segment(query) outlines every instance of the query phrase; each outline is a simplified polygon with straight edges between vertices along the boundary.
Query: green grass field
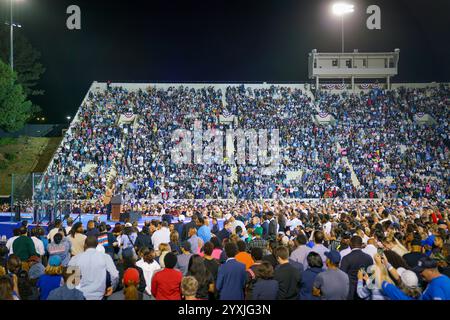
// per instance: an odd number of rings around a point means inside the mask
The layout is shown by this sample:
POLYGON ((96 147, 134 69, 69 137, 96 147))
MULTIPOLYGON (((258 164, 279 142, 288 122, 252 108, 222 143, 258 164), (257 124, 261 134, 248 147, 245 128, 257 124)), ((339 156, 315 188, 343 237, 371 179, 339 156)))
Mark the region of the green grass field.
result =
POLYGON ((17 174, 17 175, 35 172, 43 172, 46 168, 59 145, 62 138, 45 138, 23 137, 17 138, 0 138, 0 195, 9 195, 11 191, 11 180, 12 174, 17 174))

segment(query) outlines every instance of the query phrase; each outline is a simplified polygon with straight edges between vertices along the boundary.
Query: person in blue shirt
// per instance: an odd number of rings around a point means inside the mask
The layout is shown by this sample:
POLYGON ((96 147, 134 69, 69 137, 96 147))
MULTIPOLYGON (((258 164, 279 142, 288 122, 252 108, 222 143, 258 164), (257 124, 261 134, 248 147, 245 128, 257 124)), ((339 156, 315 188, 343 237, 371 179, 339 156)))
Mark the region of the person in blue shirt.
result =
POLYGON ((391 275, 400 283, 398 287, 385 281, 383 282, 382 287, 385 294, 393 300, 450 300, 450 278, 440 273, 438 269, 437 261, 433 260, 428 257, 424 257, 419 260, 417 267, 413 269, 414 272, 405 271, 399 272, 401 268, 397 271, 391 266, 388 267, 391 275), (418 287, 418 280, 414 279, 414 273, 419 273, 428 284, 428 285, 422 295, 418 294, 416 290, 410 290, 418 287))
POLYGON ((438 267, 437 261, 432 259, 428 257, 424 257, 419 260, 417 267, 412 270, 422 275, 421 276, 429 283, 421 298, 423 300, 450 300, 450 278, 444 275, 439 272, 438 267))
POLYGON ((209 221, 207 218, 199 217, 199 222, 201 225, 197 232, 197 236, 201 238, 203 241, 205 243, 210 241, 212 234, 211 236, 211 231, 209 225, 209 221))
POLYGON ((65 283, 62 276, 63 270, 61 257, 58 255, 54 255, 49 258, 48 265, 45 270, 45 274, 39 277, 36 285, 39 289, 39 296, 40 300, 46 300, 50 292, 54 289, 58 288, 65 283))

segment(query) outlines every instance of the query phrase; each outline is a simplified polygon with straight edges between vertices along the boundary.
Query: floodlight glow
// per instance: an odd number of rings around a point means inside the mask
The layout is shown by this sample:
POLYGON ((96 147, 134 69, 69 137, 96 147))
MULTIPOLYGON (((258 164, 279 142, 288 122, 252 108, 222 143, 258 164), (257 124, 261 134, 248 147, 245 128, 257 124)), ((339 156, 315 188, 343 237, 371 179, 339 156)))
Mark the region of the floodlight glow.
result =
POLYGON ((354 5, 345 3, 337 3, 332 6, 332 10, 335 15, 342 16, 349 13, 354 12, 354 5))

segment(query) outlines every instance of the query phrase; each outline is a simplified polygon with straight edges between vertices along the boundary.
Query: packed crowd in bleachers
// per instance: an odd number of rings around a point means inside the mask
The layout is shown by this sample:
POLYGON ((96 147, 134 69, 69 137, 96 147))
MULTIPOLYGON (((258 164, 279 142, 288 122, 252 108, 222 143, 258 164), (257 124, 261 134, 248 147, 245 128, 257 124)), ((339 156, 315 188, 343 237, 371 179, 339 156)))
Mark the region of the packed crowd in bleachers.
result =
POLYGON ((135 223, 109 225, 96 219, 84 224, 70 220, 63 224, 60 220, 49 226, 48 233, 41 227, 28 228, 25 222, 14 231, 14 237, 0 241, 0 300, 259 300, 450 300, 450 270, 449 207, 437 201, 420 200, 352 201, 334 200, 307 203, 302 201, 241 201, 224 205, 164 205, 165 213, 160 220, 146 221, 142 227, 135 223), (224 217, 223 221, 217 220, 217 216, 224 217))
POLYGON ((362 184, 362 193, 373 192, 381 197, 401 197, 410 195, 416 198, 423 197, 433 197, 444 200, 447 196, 449 189, 449 136, 448 119, 449 111, 448 104, 449 86, 440 86, 439 88, 421 89, 402 89, 392 91, 374 90, 366 94, 350 94, 334 95, 322 93, 319 99, 321 108, 334 115, 338 121, 336 134, 342 145, 347 149, 349 157, 357 176, 362 184), (430 114, 438 122, 434 126, 420 125, 414 121, 414 116, 419 112, 430 114), (386 184, 386 178, 393 179, 386 184))
POLYGON ((225 199, 320 198, 382 198, 425 197, 443 200, 447 196, 449 183, 448 86, 424 89, 373 90, 363 94, 340 94, 320 93, 315 102, 320 109, 333 115, 338 123, 334 126, 319 125, 312 119, 317 112, 312 101, 304 91, 287 87, 254 88, 243 86, 228 86, 224 92, 211 86, 198 89, 179 86, 165 89, 151 87, 147 90, 129 91, 120 87, 110 87, 105 91, 91 92, 80 110, 77 121, 71 127, 40 185, 42 197, 52 199, 55 188, 59 199, 99 201, 109 188, 123 195, 126 205, 142 207, 146 201, 166 199, 225 199), (271 175, 264 174, 261 166, 244 165, 228 162, 221 164, 175 164, 170 154, 175 142, 171 141, 171 135, 177 128, 193 129, 194 120, 202 120, 203 129, 225 130, 229 128, 258 129, 279 129, 281 148, 279 170, 271 175), (438 121, 434 126, 419 125, 413 121, 417 112, 428 113, 438 121), (352 172, 337 147, 338 142, 345 151, 359 184, 352 179, 352 172), (218 118, 225 113, 233 115, 238 119, 233 124, 221 123, 218 118), (133 123, 118 123, 119 116, 127 113, 137 116, 133 123), (301 172, 295 179, 287 179, 288 172, 301 172), (117 174, 113 179, 107 180, 114 167, 117 174), (93 171, 85 170, 88 164, 95 166, 93 171))

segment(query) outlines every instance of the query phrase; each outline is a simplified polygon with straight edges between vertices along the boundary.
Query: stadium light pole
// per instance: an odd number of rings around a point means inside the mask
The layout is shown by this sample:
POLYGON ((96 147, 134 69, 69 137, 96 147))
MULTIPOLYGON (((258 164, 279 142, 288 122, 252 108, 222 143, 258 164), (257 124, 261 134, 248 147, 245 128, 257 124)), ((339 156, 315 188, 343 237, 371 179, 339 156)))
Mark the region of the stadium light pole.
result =
POLYGON ((20 1, 18 0, 10 0, 10 19, 9 23, 5 23, 10 26, 10 66, 13 71, 14 71, 14 46, 13 48, 14 42, 14 28, 21 28, 23 27, 19 24, 15 24, 14 21, 13 15, 14 9, 14 1, 20 1))
POLYGON ((342 53, 344 53, 344 16, 347 14, 354 12, 354 6, 355 5, 346 3, 340 2, 339 3, 335 3, 332 7, 332 13, 336 15, 341 17, 341 43, 342 53))

